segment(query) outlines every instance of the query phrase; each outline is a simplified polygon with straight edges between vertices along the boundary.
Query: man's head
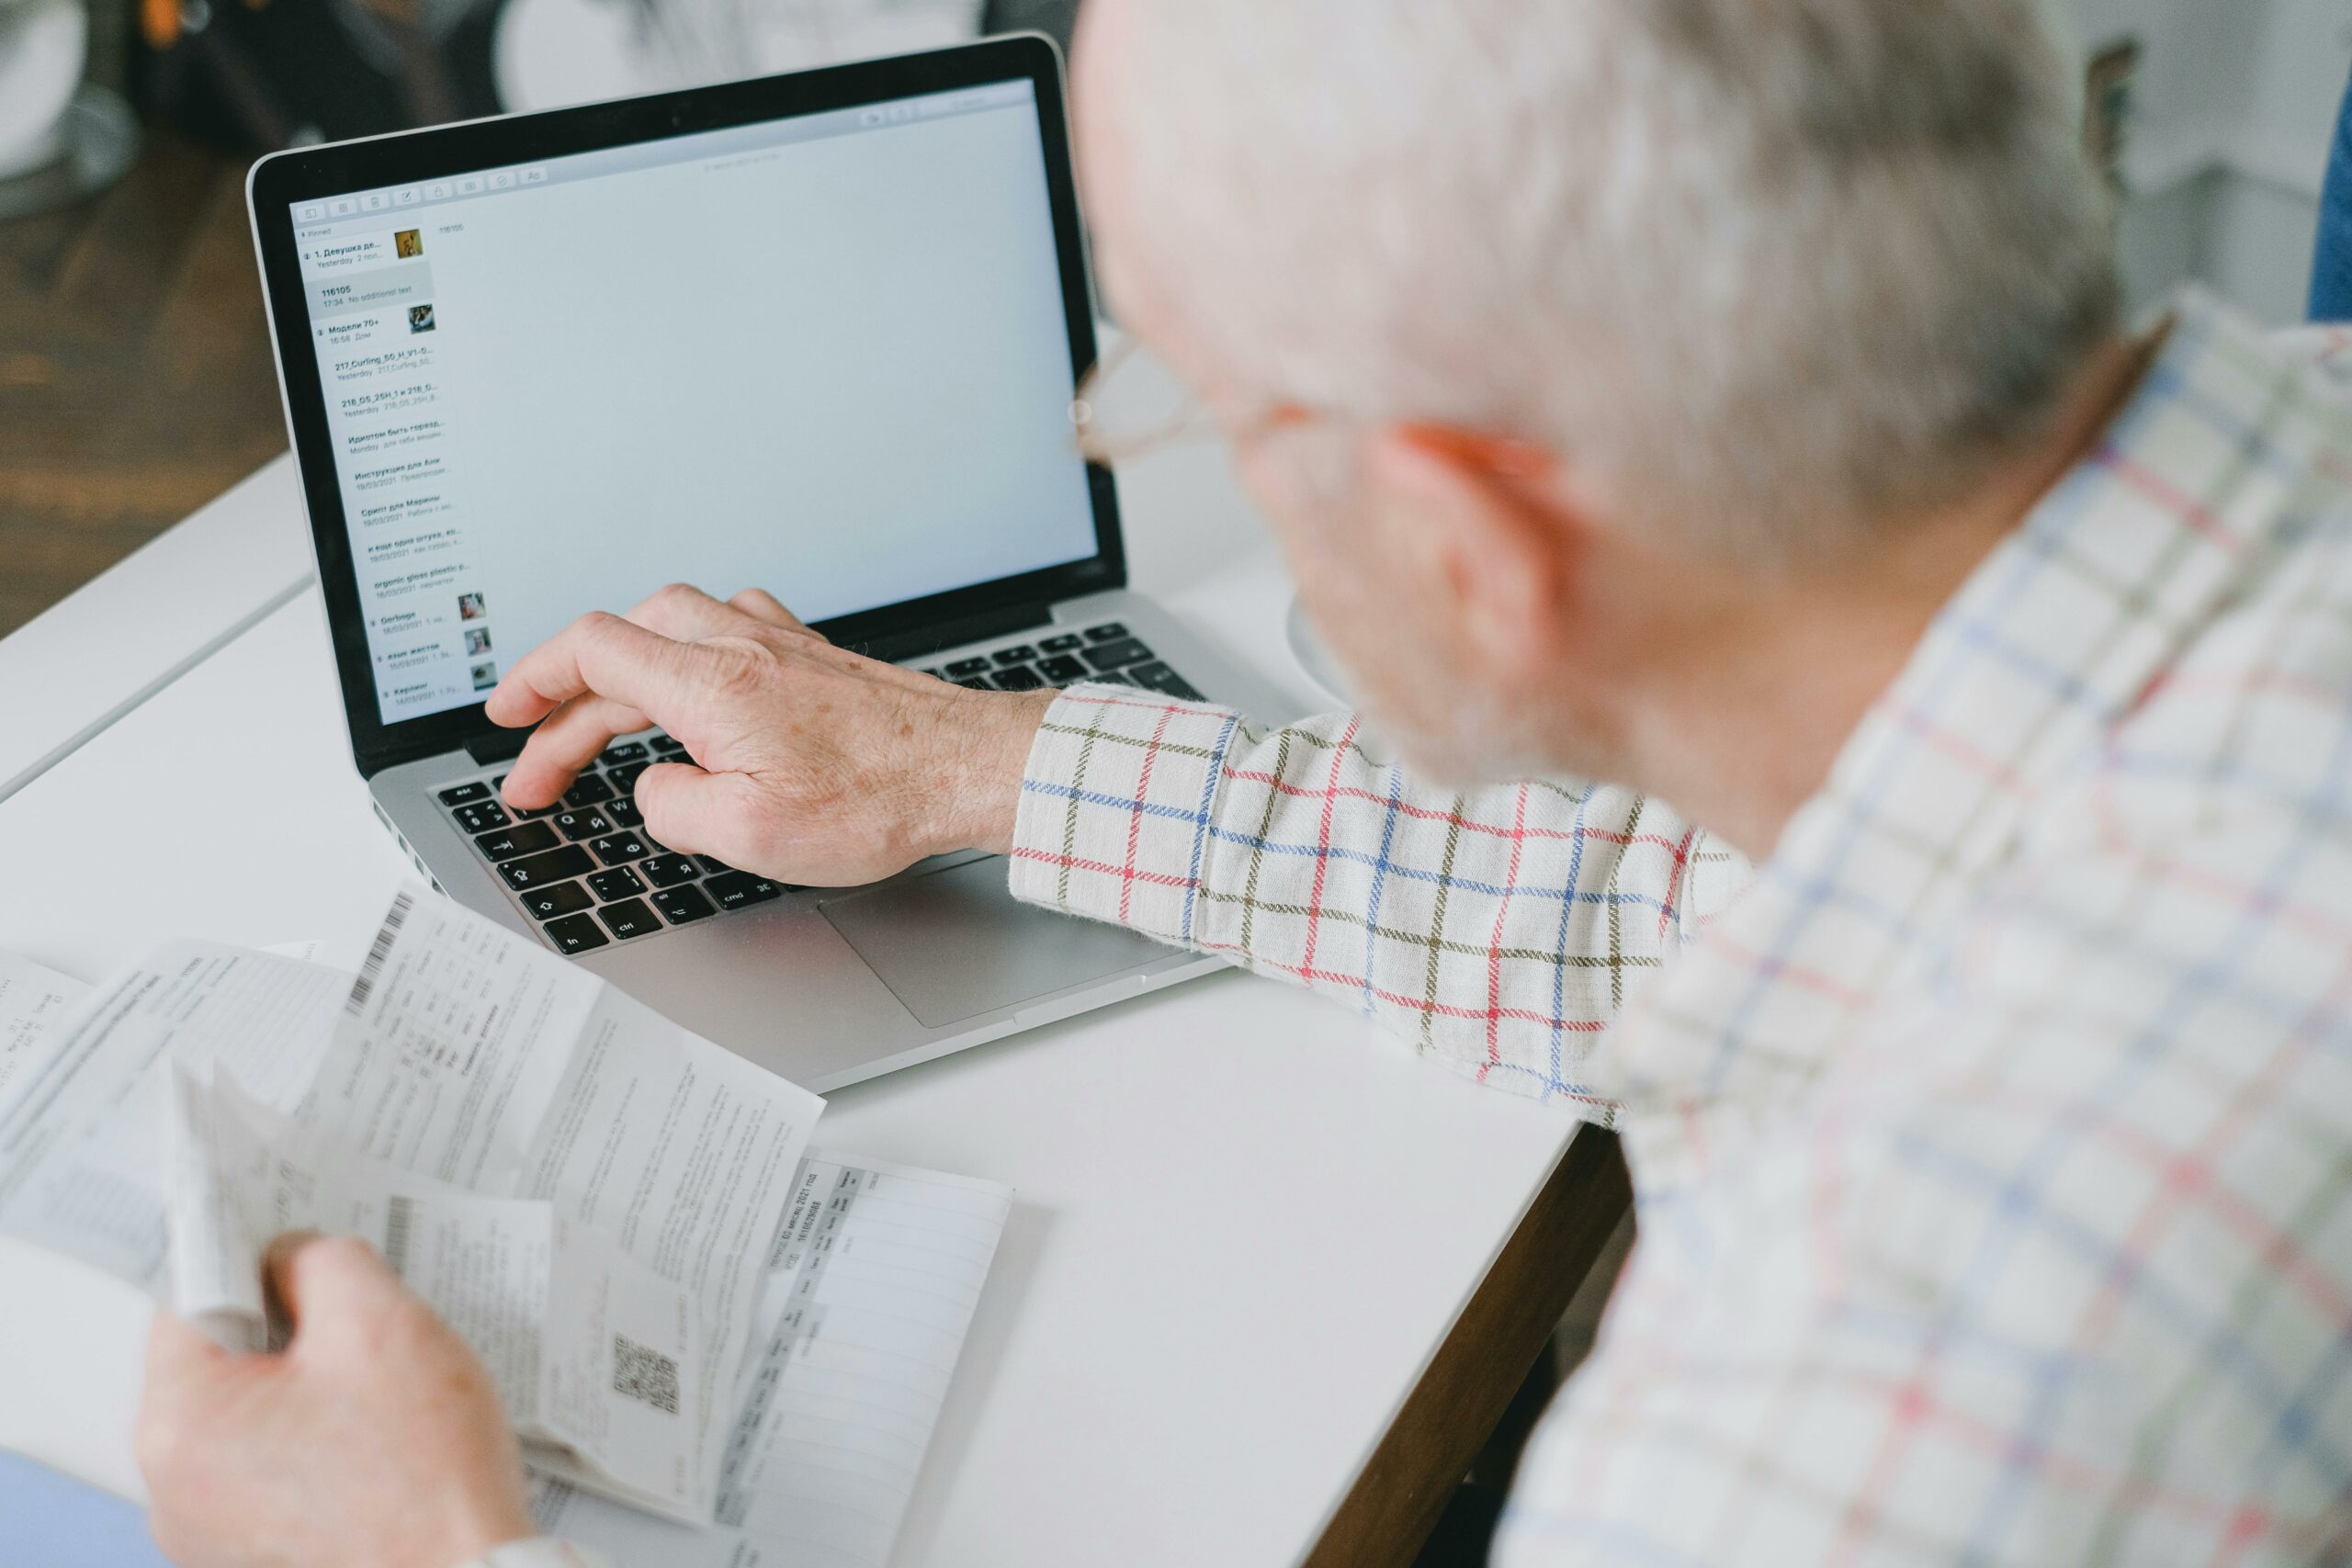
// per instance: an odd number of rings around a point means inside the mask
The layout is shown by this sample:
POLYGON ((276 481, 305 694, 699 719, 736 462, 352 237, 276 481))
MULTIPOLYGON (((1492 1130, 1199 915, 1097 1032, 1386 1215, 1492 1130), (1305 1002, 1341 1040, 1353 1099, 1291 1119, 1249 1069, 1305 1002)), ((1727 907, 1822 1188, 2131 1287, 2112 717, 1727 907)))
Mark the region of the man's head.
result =
POLYGON ((1279 524, 1311 610, 1419 762, 1469 773, 1568 765, 1609 772, 1630 744, 1605 677, 1657 651, 1679 656, 1709 636, 1708 582, 1786 581, 1867 553, 1906 521, 1954 504, 2049 428, 2085 363, 2114 333, 2117 302, 2106 201, 2080 151, 2071 69, 2033 0, 1091 0, 1076 66, 1081 157, 1105 288, 1116 308, 1239 428, 1243 474, 1279 524))

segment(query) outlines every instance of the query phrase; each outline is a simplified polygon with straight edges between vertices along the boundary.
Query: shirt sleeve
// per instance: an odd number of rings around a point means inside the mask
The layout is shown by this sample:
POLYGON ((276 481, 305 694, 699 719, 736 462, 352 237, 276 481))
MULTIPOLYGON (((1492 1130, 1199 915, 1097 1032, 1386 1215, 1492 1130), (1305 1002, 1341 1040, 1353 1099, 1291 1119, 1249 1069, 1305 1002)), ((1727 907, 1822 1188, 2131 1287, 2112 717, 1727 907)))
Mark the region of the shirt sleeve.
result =
POLYGON ((2272 334, 2271 342, 2283 353, 2304 362, 2338 398, 2352 393, 2352 326, 2322 324, 2287 329, 2272 334))
POLYGON ((1343 998, 1483 1083, 1606 1109, 1587 1070, 1592 1046, 1631 992, 1747 879, 1745 865, 1668 809, 1627 789, 1541 781, 1452 793, 1419 784, 1369 750, 1358 718, 1341 715, 1267 731, 1227 711, 1104 685, 1066 692, 1048 712, 1028 761, 1012 850, 1012 890, 1030 901, 1130 927, 1343 998))
POLYGON ((455 1568, 611 1568, 603 1556, 554 1538, 540 1537, 506 1543, 481 1556, 458 1564, 455 1568))

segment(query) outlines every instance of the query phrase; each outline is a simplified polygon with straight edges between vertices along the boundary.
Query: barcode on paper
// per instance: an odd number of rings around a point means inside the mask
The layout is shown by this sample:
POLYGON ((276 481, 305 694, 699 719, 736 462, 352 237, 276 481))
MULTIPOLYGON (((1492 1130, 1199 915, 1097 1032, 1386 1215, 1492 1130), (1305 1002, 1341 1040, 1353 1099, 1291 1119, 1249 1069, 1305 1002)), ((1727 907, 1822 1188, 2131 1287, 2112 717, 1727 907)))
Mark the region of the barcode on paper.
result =
POLYGON ((414 895, 403 890, 396 897, 379 928, 346 1001, 346 1013, 355 1018, 361 1014, 401 930, 413 907, 414 895))
POLYGON ((413 1233, 413 1200, 407 1196, 395 1194, 389 1197, 387 1201, 388 1214, 385 1237, 384 1257, 394 1273, 405 1277, 413 1233))
POLYGON ((614 1391, 672 1416, 678 1414, 679 1385, 678 1366, 674 1359, 640 1345, 618 1333, 614 1337, 614 1391))

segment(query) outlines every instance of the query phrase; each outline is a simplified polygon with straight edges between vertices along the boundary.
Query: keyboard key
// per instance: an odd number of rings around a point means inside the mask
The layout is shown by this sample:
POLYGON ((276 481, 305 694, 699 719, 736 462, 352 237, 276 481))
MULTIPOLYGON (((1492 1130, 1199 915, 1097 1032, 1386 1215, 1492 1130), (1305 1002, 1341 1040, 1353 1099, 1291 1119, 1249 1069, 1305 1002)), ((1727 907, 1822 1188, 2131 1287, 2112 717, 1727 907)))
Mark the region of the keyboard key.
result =
POLYGON ((575 808, 596 805, 612 798, 615 792, 602 777, 594 773, 583 773, 563 797, 566 804, 575 808))
POLYGON ((1091 682, 1097 684, 1129 685, 1133 683, 1124 672, 1114 671, 1088 677, 1091 682))
POLYGON ((601 902, 609 903, 641 895, 647 890, 631 867, 622 867, 595 874, 587 878, 587 886, 601 902))
POLYGON ((574 841, 606 836, 614 831, 614 825, 602 811, 592 809, 562 811, 552 818, 553 824, 567 840, 574 841))
POLYGON ((778 897, 786 890, 784 885, 746 872, 727 871, 710 877, 703 885, 703 889, 723 909, 733 910, 778 897))
POLYGON ((1035 671, 1025 666, 1000 670, 994 679, 998 689, 1005 691, 1026 691, 1038 689, 1046 683, 1035 671))
POLYGON ((978 690, 995 690, 989 678, 983 677, 967 677, 957 680, 955 683, 965 688, 978 690))
POLYGON ((512 819, 502 807, 494 800, 484 800, 458 807, 454 814, 458 826, 465 832, 476 835, 508 826, 512 819))
POLYGON ((680 925, 715 914, 716 910, 701 892, 692 886, 680 886, 653 894, 652 903, 672 924, 680 925))
POLYGON ((1037 649, 1028 643, 996 650, 992 656, 995 664, 1001 667, 1026 663, 1037 658, 1037 649))
POLYGON ((1099 672, 1149 660, 1153 657, 1150 650, 1140 641, 1131 638, 1101 643, 1085 649, 1083 657, 1091 668, 1099 672))
POLYGON ((684 744, 666 734, 657 734, 650 738, 649 744, 652 752, 661 756, 677 756, 687 750, 684 744))
POLYGON ((1084 635, 1088 641, 1097 643, 1126 638, 1129 634, 1123 623, 1112 622, 1087 628, 1084 635))
POLYGON ((546 921, 593 908, 594 901, 587 890, 576 881, 534 889, 520 896, 520 903, 537 920, 546 921))
POLYGON ((594 840, 590 847, 605 865, 618 865, 642 859, 654 852, 644 840, 635 833, 620 833, 594 840))
POLYGON ((492 862, 501 862, 554 848, 560 843, 556 831, 545 822, 533 822, 516 825, 479 835, 475 840, 476 846, 492 862))
POLYGON ((549 884, 575 879, 597 869, 587 852, 575 845, 567 846, 503 863, 498 869, 510 887, 521 893, 549 884))
POLYGON ((650 753, 649 746, 643 742, 631 741, 619 743, 607 748, 600 756, 599 761, 607 767, 646 761, 650 753))
POLYGON ((1132 667, 1126 673, 1137 686, 1189 701, 1203 701, 1202 694, 1163 662, 1155 661, 1132 667))
POLYGON ((946 674, 952 678, 965 677, 985 672, 990 666, 990 661, 982 656, 952 661, 944 666, 946 674))
POLYGON ((586 914, 575 914, 569 918, 552 920, 543 929, 565 954, 574 954, 608 944, 609 939, 586 914))
POLYGON ((1038 647, 1047 654, 1065 653, 1080 647, 1083 639, 1079 634, 1065 634, 1041 639, 1038 647))
POLYGON ((945 679, 944 671, 942 668, 932 667, 921 669, 920 672, 935 679, 945 679))
POLYGON ((698 854, 694 857, 707 874, 720 874, 731 872, 733 868, 709 855, 698 854))
POLYGON ((616 827, 625 829, 640 829, 643 825, 642 814, 632 797, 623 797, 605 805, 601 809, 616 827))
POLYGON ((502 775, 489 782, 492 795, 517 819, 527 820, 548 818, 560 808, 560 805, 527 810, 514 807, 503 800, 503 788, 507 775, 502 775))
POLYGON ((671 887, 693 880, 701 874, 690 856, 662 852, 640 862, 635 869, 658 887, 671 887))
POLYGON ((481 782, 475 782, 442 789, 438 797, 445 806, 454 807, 491 798, 492 785, 481 782))
POLYGON ((644 903, 635 898, 604 907, 597 912, 604 924, 616 937, 628 939, 661 929, 661 923, 644 903))
POLYGON ((1087 675, 1086 666, 1078 659, 1063 654, 1042 660, 1037 668, 1048 682, 1057 686, 1070 684, 1085 679, 1087 675))
POLYGON ((644 761, 637 761, 624 764, 609 769, 605 776, 613 788, 624 795, 632 792, 638 778, 650 764, 644 761))

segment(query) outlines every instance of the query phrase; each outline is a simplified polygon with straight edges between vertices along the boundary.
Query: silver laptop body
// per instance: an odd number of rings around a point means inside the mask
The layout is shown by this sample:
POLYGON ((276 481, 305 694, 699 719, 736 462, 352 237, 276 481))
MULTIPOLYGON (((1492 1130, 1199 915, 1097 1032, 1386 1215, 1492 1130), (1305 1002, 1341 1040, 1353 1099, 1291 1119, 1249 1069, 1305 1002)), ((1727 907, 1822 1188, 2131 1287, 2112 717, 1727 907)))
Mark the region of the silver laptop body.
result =
POLYGON ((584 610, 623 610, 668 581, 772 590, 835 641, 952 679, 1010 689, 1102 678, 1279 717, 1282 699, 1127 588, 1112 477, 1080 461, 1069 435, 1067 404, 1095 347, 1054 49, 1026 35, 891 61, 285 152, 255 165, 248 198, 356 761, 382 818, 425 876, 455 898, 541 941, 699 1032, 811 1089, 829 1089, 1205 972, 1219 962, 1012 900, 1000 859, 946 855, 867 888, 793 888, 650 841, 628 800, 637 770, 683 751, 658 733, 621 739, 558 809, 517 819, 494 789, 523 737, 488 724, 480 699, 508 661, 584 610))

